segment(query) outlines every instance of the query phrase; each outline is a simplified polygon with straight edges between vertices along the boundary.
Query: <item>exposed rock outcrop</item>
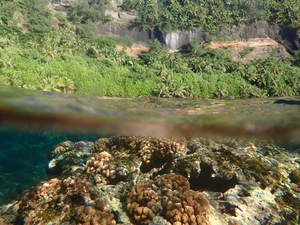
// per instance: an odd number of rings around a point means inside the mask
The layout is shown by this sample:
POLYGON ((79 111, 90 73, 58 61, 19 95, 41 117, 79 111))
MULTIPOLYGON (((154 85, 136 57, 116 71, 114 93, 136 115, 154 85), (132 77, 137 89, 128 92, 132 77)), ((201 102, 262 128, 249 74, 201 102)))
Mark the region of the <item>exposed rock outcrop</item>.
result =
POLYGON ((50 2, 54 3, 59 4, 65 7, 69 7, 71 5, 76 1, 74 0, 53 0, 50 2))
MULTIPOLYGON (((117 22, 110 23, 98 22, 94 29, 95 35, 106 34, 117 36, 129 36, 133 38, 135 43, 148 45, 150 39, 157 38, 169 48, 174 50, 187 47, 193 37, 197 37, 201 41, 205 41, 212 37, 211 35, 202 31, 201 28, 193 29, 182 31, 177 31, 177 30, 165 32, 160 31, 156 28, 151 29, 135 28, 126 25, 124 21, 136 18, 137 16, 124 11, 120 12, 115 7, 123 2, 121 1, 112 1, 112 8, 107 8, 105 14, 106 15, 111 15, 117 22)), ((282 26, 274 25, 269 25, 264 22, 257 22, 245 27, 234 27, 223 34, 222 37, 239 37, 243 39, 251 39, 256 38, 265 39, 269 38, 284 46, 289 54, 294 54, 294 51, 300 49, 300 31, 282 26)), ((52 3, 55 3, 68 8, 76 0, 52 0, 52 3)), ((283 51, 277 49, 271 49, 270 51, 266 50, 268 52, 275 50, 277 50, 279 53, 283 51)))
POLYGON ((128 25, 113 22, 111 23, 105 23, 100 21, 95 24, 94 32, 96 35, 107 34, 114 36, 128 36, 133 38, 135 43, 140 44, 148 45, 151 38, 155 38, 157 35, 156 29, 153 30, 149 29, 137 28, 126 26, 128 25))
MULTIPOLYGON (((287 50, 292 55, 294 50, 300 49, 300 33, 295 30, 275 25, 269 25, 263 22, 259 22, 250 25, 246 27, 237 27, 232 30, 227 30, 229 31, 221 36, 226 37, 239 37, 243 39, 252 39, 256 38, 265 39, 270 38, 274 40, 278 43, 283 45, 287 50)), ((197 37, 201 41, 205 41, 212 37, 208 34, 204 32, 200 29, 190 29, 192 30, 181 31, 177 31, 159 32, 159 38, 162 43, 166 44, 166 46, 172 49, 178 49, 187 46, 191 41, 192 37, 197 37)))

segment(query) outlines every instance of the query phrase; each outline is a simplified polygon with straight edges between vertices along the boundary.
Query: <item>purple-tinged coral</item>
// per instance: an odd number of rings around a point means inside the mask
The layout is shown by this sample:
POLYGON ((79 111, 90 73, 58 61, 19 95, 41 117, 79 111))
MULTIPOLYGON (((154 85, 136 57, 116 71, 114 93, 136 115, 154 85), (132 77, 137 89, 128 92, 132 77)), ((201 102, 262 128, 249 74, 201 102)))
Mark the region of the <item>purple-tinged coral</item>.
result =
POLYGON ((78 150, 83 149, 81 148, 87 147, 87 146, 86 142, 82 141, 78 141, 80 142, 76 142, 74 145, 74 148, 78 150))

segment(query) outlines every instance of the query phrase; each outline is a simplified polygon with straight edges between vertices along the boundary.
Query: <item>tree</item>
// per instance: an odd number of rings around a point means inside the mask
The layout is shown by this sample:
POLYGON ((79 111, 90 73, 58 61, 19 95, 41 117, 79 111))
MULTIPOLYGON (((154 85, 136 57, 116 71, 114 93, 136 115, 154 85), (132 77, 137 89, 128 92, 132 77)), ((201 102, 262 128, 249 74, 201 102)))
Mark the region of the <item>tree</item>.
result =
POLYGON ((58 86, 63 89, 64 94, 65 93, 69 92, 70 94, 70 92, 75 90, 75 86, 74 82, 70 79, 66 77, 62 77, 61 79, 60 77, 58 84, 59 82, 58 86))
POLYGON ((294 58, 295 56, 294 65, 295 65, 299 67, 300 67, 300 50, 298 50, 294 52, 295 54, 295 55, 294 58))
POLYGON ((13 19, 14 12, 17 8, 17 6, 14 2, 10 1, 0 1, 0 24, 5 23, 3 24, 9 25, 11 20, 13 19))
POLYGON ((165 50, 165 46, 156 38, 155 39, 151 39, 149 42, 149 43, 148 47, 150 52, 160 52, 164 50, 165 50))
POLYGON ((19 3, 23 9, 25 14, 25 17, 29 24, 28 29, 33 32, 45 32, 50 31, 51 28, 53 24, 53 18, 52 14, 47 6, 49 4, 48 0, 28 0, 24 1, 20 1, 19 3))
POLYGON ((159 83, 155 88, 153 91, 154 93, 158 93, 158 98, 162 96, 163 97, 171 97, 171 93, 170 95, 169 90, 168 86, 167 86, 163 83, 159 83))
POLYGON ((50 55, 53 59, 54 58, 56 53, 57 53, 57 50, 52 47, 51 45, 47 45, 43 47, 41 52, 45 58, 46 56, 47 58, 47 65, 49 62, 49 57, 50 55))
POLYGON ((89 6, 88 1, 82 0, 77 0, 71 5, 71 9, 69 14, 68 15, 69 20, 75 23, 79 23, 81 22, 83 17, 84 17, 86 12, 88 12, 90 7, 89 6))
POLYGON ((183 97, 185 96, 187 92, 187 88, 188 88, 185 83, 181 80, 180 81, 175 83, 174 86, 174 90, 172 92, 172 96, 175 97, 183 97))

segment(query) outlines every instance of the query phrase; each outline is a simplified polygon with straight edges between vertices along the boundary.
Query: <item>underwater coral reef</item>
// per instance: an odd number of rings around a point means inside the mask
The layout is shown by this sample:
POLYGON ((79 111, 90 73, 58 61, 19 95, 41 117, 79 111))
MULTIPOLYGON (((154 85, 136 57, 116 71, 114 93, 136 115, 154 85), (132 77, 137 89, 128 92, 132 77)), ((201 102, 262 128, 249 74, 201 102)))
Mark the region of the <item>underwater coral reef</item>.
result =
POLYGON ((188 140, 182 136, 173 138, 137 135, 118 135, 108 138, 102 138, 93 143, 86 140, 75 142, 68 141, 57 144, 48 155, 47 177, 31 188, 25 191, 17 198, 13 199, 10 203, 0 207, 0 225, 15 224, 19 225, 46 224, 80 225, 139 224, 190 225, 239 224, 299 224, 300 206, 300 155, 296 153, 290 153, 283 148, 276 146, 272 140, 221 138, 215 140, 196 137, 188 140))

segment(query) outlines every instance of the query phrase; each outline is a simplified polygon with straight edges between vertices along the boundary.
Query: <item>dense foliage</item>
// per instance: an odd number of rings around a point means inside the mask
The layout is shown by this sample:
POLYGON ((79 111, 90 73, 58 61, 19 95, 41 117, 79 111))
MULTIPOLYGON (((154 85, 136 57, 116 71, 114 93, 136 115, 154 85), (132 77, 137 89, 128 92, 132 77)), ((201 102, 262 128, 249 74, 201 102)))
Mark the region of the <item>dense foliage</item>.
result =
POLYGON ((89 1, 85 0, 76 0, 70 7, 70 11, 68 15, 68 17, 69 21, 77 25, 76 33, 81 35, 83 38, 91 40, 94 38, 94 33, 93 35, 92 29, 94 26, 94 22, 95 22, 101 19, 105 19, 105 11, 106 7, 105 5, 106 1, 102 0, 101 1, 97 0, 93 0, 89 1))
MULTIPOLYGON (((54 22, 54 17, 59 20, 59 26, 66 27, 69 21, 76 26, 76 33, 79 34, 86 39, 92 40, 94 36, 92 29, 94 26, 94 22, 101 20, 111 20, 110 17, 105 16, 105 12, 107 1, 105 0, 77 0, 69 7, 67 16, 62 13, 51 11, 49 6, 50 0, 20 0, 16 1, 8 0, 0 0, 0 24, 3 24, 13 26, 21 26, 26 27, 28 31, 35 32, 49 32, 54 22)), ((51 0, 54 4, 56 0, 51 0)))
MULTIPOLYGON (((158 40, 151 40, 149 47, 149 52, 140 54, 138 58, 128 56, 124 51, 118 51, 116 47, 117 43, 122 44, 124 49, 133 45, 132 38, 128 37, 117 38, 104 35, 94 39, 91 29, 95 21, 106 18, 104 13, 106 1, 94 0, 89 1, 79 0, 69 7, 69 12, 67 16, 58 12, 52 13, 48 6, 48 0, 20 0, 16 2, 9 0, 0 0, 0 83, 28 89, 78 93, 96 96, 106 95, 113 96, 121 96, 154 95, 160 97, 224 97, 228 96, 241 97, 257 97, 298 95, 300 91, 300 53, 295 51, 295 58, 293 62, 281 60, 273 57, 248 63, 234 61, 227 50, 211 50, 194 38, 189 47, 190 54, 170 54, 158 40), (60 21, 59 27, 52 27, 53 15, 60 21), (20 23, 25 27, 27 32, 20 28, 20 23), (68 28, 71 23, 75 25, 73 29, 68 28)), ((140 16, 135 22, 144 26, 156 26, 166 29, 185 28, 201 26, 212 31, 222 26, 247 24, 257 20, 271 20, 275 23, 287 23, 293 27, 299 26, 299 7, 295 1, 289 1, 289 7, 286 1, 272 0, 265 1, 257 0, 247 1, 243 0, 175 1, 166 0, 162 1, 147 0, 143 1, 129 0, 124 2, 123 8, 138 11, 140 16)), ((245 47, 241 54, 245 55, 251 52, 253 48, 245 47)))
MULTIPOLYGON (((25 34, 18 32, 18 28, 10 28, 14 33, 7 31, 8 27, 2 26, 1 34, 0 39, 0 83, 35 90, 57 91, 66 93, 73 92, 96 96, 106 95, 111 96, 136 96, 140 94, 145 96, 154 95, 161 97, 223 97, 227 96, 242 97, 290 96, 300 93, 300 68, 292 65, 290 61, 284 61, 271 57, 264 60, 260 59, 251 63, 244 63, 233 61, 229 53, 224 50, 212 50, 194 41, 190 45, 190 54, 184 57, 179 54, 168 53, 158 41, 152 41, 150 45, 151 52, 140 54, 138 59, 127 55, 124 51, 117 51, 116 46, 119 39, 108 36, 101 36, 92 42, 88 42, 73 31, 67 28, 52 28, 50 32, 44 33, 29 33, 25 34)), ((295 66, 299 64, 299 53, 296 52, 295 66)))
POLYGON ((53 24, 53 16, 51 12, 47 6, 50 2, 47 0, 21 0, 17 1, 7 0, 0 0, 0 24, 3 24, 16 26, 22 23, 29 31, 36 32, 48 32, 53 24))
POLYGON ((271 24, 289 25, 290 27, 299 28, 300 26, 300 18, 299 20, 300 11, 299 0, 213 0, 164 0, 160 1, 154 0, 125 0, 122 5, 122 9, 136 11, 139 16, 133 23, 133 24, 145 27, 151 27, 156 26, 162 30, 172 30, 177 29, 184 30, 190 28, 195 28, 200 27, 207 31, 215 34, 219 34, 225 28, 236 26, 247 25, 257 21, 266 21, 271 24))

